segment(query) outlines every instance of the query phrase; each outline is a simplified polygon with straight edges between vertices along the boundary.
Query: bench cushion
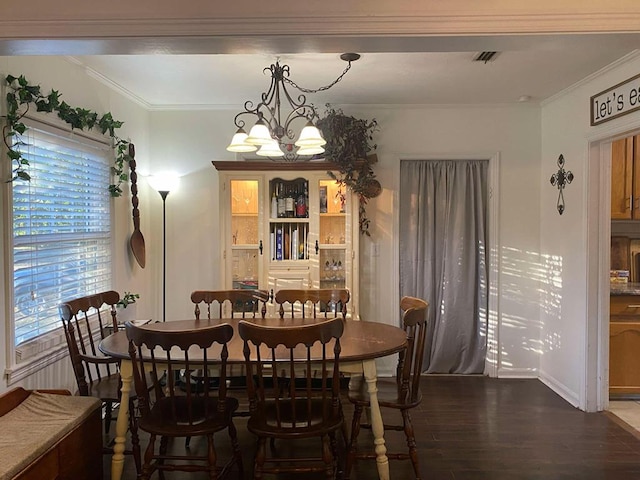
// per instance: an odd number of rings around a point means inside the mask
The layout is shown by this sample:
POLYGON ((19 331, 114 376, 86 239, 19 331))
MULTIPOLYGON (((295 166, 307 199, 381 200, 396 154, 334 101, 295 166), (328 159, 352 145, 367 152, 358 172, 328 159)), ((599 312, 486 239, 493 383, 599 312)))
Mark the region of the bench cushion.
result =
POLYGON ((92 397, 83 397, 33 392, 20 404, 0 418, 0 480, 11 479, 45 453, 61 439, 79 425, 101 406, 100 400, 92 397))

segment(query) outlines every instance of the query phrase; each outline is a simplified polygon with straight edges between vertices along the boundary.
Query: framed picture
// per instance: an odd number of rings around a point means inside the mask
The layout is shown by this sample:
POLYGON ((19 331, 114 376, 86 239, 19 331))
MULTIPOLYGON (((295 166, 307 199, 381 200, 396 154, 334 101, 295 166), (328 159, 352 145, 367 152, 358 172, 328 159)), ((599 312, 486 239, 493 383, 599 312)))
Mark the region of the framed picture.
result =
POLYGON ((327 213, 327 186, 321 186, 319 187, 320 209, 320 213, 327 213))

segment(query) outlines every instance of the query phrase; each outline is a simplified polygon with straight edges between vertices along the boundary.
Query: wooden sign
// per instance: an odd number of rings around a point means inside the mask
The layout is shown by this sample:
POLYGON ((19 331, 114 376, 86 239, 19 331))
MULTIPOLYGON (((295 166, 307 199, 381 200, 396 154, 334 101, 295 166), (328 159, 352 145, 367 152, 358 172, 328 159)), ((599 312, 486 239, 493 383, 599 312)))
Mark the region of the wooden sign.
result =
POLYGON ((640 109, 640 74, 639 74, 591 97, 591 126, 594 126, 640 109))

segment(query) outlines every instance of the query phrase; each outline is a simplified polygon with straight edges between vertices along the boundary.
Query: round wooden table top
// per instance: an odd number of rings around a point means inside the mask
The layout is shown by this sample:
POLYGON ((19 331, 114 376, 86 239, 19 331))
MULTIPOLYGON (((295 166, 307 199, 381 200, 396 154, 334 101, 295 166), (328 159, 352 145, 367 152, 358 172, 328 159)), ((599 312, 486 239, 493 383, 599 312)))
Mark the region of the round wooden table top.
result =
MULTIPOLYGON (((406 347, 407 339, 405 331, 399 327, 375 322, 346 320, 344 326, 344 331, 340 341, 341 345, 340 362, 367 360, 394 354, 406 347)), ((244 363, 243 342, 237 332, 237 325, 241 319, 228 319, 215 319, 183 320, 149 324, 140 327, 166 331, 185 331, 196 330, 203 327, 225 323, 232 325, 235 333, 232 339, 228 344, 228 363, 244 363)), ((128 346, 128 341, 125 330, 122 329, 101 341, 99 347, 102 352, 116 358, 129 359, 128 346)), ((307 324, 314 321, 324 321, 327 319, 283 319, 277 318, 268 318, 244 319, 247 321, 274 328, 307 324)), ((320 355, 320 348, 316 350, 320 355)))

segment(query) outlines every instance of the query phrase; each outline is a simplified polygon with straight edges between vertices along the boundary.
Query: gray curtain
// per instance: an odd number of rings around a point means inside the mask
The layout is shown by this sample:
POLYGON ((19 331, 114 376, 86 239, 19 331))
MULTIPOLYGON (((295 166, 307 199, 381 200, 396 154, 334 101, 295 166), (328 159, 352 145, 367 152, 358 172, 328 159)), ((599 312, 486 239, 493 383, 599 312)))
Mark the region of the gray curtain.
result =
POLYGON ((402 161, 400 179, 400 294, 421 297, 429 302, 429 320, 424 369, 427 373, 444 373, 475 374, 484 372, 487 332, 487 309, 488 295, 486 251, 488 160, 448 160, 444 161, 402 161))

